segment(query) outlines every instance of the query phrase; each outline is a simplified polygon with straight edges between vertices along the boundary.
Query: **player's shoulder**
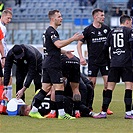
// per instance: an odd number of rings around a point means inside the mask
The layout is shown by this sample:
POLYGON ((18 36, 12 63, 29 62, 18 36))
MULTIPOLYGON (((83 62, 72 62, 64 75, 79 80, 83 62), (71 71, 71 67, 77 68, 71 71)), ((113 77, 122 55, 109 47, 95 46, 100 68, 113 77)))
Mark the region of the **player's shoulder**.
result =
POLYGON ((102 24, 102 27, 105 29, 111 30, 109 26, 105 24, 102 24))
POLYGON ((56 30, 51 26, 49 26, 46 30, 45 34, 55 34, 56 32, 56 30))

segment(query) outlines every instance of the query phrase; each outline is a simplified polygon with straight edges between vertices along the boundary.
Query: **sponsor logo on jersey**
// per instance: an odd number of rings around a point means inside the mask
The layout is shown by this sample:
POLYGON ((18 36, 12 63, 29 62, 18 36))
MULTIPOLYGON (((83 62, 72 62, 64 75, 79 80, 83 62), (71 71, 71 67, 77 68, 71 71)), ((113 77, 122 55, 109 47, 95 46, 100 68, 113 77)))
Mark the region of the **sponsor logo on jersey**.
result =
POLYGON ((123 51, 120 49, 116 49, 116 51, 113 51, 113 54, 122 55, 120 54, 125 53, 125 51, 123 51))
POLYGON ((67 64, 80 64, 76 61, 66 61, 67 64))
POLYGON ((107 38, 108 37, 100 37, 96 38, 93 38, 92 41, 93 43, 100 42, 105 42, 107 38))

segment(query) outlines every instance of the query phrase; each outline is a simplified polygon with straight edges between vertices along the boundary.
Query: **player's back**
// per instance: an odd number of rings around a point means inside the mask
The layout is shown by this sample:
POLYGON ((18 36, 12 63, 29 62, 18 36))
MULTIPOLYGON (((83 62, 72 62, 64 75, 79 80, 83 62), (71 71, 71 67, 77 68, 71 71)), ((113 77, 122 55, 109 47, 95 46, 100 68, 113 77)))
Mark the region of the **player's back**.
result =
POLYGON ((129 42, 130 38, 131 38, 132 30, 130 28, 124 27, 118 27, 120 28, 116 28, 111 31, 107 39, 107 43, 111 48, 111 65, 109 66, 114 67, 118 67, 131 66, 132 62, 131 57, 131 46, 129 42))

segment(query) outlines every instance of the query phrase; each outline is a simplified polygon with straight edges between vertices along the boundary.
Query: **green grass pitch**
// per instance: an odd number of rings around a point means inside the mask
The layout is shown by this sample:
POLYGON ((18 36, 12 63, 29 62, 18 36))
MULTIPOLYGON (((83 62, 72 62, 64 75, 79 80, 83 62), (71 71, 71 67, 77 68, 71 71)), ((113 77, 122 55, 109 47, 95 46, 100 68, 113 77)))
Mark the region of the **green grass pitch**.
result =
MULTIPOLYGON (((107 119, 94 119, 89 117, 76 119, 77 120, 58 120, 57 118, 51 119, 36 119, 28 117, 13 116, 1 115, 0 116, 0 133, 49 133, 132 133, 133 131, 133 120, 130 120, 124 119, 125 111, 124 102, 123 100, 125 88, 124 90, 124 84, 118 84, 115 89, 113 93, 113 96, 112 101, 110 105, 110 109, 114 112, 114 114, 107 117, 107 119)), ((101 110, 102 98, 102 91, 103 85, 96 85, 95 92, 94 104, 93 109, 94 107, 94 112, 98 112, 101 110)), ((30 104, 34 93, 33 85, 31 85, 31 86, 26 92, 26 103, 30 104)), ((13 92, 15 92, 15 88, 14 90, 13 88, 13 92)), ((15 97, 15 93, 13 94, 15 97)))

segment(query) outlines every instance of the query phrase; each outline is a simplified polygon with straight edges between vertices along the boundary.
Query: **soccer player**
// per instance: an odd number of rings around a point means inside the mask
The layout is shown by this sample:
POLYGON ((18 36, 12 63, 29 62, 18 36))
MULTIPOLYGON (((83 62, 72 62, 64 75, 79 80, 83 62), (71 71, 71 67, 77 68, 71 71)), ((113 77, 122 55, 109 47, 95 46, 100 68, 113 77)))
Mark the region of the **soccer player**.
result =
POLYGON ((110 64, 110 68, 108 76, 108 84, 106 94, 104 99, 103 100, 102 108, 102 112, 94 116, 94 118, 106 118, 107 116, 106 114, 107 110, 112 98, 112 93, 115 87, 116 83, 120 82, 120 78, 122 78, 122 80, 125 84, 125 94, 124 98, 125 106, 125 119, 133 119, 133 115, 131 114, 132 96, 132 86, 133 78, 132 80, 133 75, 132 70, 132 52, 133 34, 133 30, 131 29, 132 25, 132 18, 127 15, 122 15, 120 18, 120 27, 113 29, 109 34, 107 40, 105 44, 105 48, 111 48, 110 52, 111 56, 110 64))
MULTIPOLYGON (((1 64, 2 66, 0 68, 0 72, 1 70, 0 75, 0 81, 3 86, 2 81, 3 83, 2 79, 3 75, 2 69, 3 69, 5 64, 5 60, 8 50, 6 39, 7 29, 6 30, 6 25, 7 25, 11 22, 12 18, 12 11, 11 11, 7 9, 5 10, 3 10, 1 15, 0 24, 0 36, 4 36, 3 37, 1 41, 2 41, 2 45, 0 44, 1 59, 1 64)), ((12 79, 10 75, 10 81, 8 85, 7 86, 8 90, 6 96, 8 99, 9 101, 12 97, 12 79)))
MULTIPOLYGON (((92 83, 92 82, 87 79, 82 73, 80 76, 79 89, 80 93, 81 91, 81 100, 79 108, 81 115, 81 117, 89 117, 93 115, 94 113, 90 111, 87 105, 88 99, 91 99, 91 96, 93 92, 92 83), (89 96, 88 94, 89 92, 89 96)), ((56 107, 56 106, 51 99, 51 91, 43 100, 41 104, 38 109, 39 113, 46 118, 56 118, 58 113, 56 107)), ((69 81, 65 84, 64 99, 64 107, 66 112, 70 114, 75 116, 74 108, 73 104, 74 104, 72 99, 73 95, 72 89, 69 81), (74 111, 74 115, 73 113, 74 111)), ((22 105, 19 110, 19 115, 24 116, 28 116, 30 111, 33 104, 34 98, 31 104, 32 105, 22 105)), ((36 93, 37 95, 37 92, 36 93)))
POLYGON ((21 98, 24 100, 25 100, 25 96, 24 92, 25 92, 27 88, 29 88, 30 85, 33 79, 35 86, 35 91, 36 91, 42 87, 41 79, 42 73, 42 55, 37 49, 30 45, 26 45, 22 44, 20 45, 14 45, 9 51, 6 58, 4 70, 4 84, 5 90, 3 93, 3 95, 7 93, 6 89, 8 90, 7 86, 9 82, 9 78, 11 73, 11 70, 14 63, 16 66, 16 96, 18 99, 21 98))
POLYGON ((55 90, 55 101, 57 106, 58 112, 58 119, 75 119, 75 117, 73 117, 66 113, 63 106, 63 94, 64 90, 63 77, 61 67, 61 48, 71 43, 71 42, 81 40, 84 36, 78 33, 75 34, 70 38, 66 40, 60 40, 59 35, 57 31, 58 26, 60 26, 62 22, 62 18, 61 13, 57 10, 51 10, 53 11, 49 11, 48 15, 50 20, 50 24, 45 33, 45 41, 44 46, 45 44, 47 54, 44 60, 43 65, 43 79, 42 88, 39 92, 35 98, 33 106, 29 114, 31 117, 38 118, 43 118, 38 111, 38 107, 39 107, 44 98, 50 90, 52 85, 55 90))
MULTIPOLYGON (((104 42, 106 41, 107 36, 110 31, 110 28, 104 24, 103 25, 105 17, 104 15, 104 11, 100 9, 94 9, 92 13, 93 19, 94 19, 92 24, 84 29, 83 33, 84 37, 82 40, 78 41, 78 43, 77 48, 80 59, 81 66, 82 65, 86 65, 87 63, 84 57, 83 58, 82 49, 82 45, 85 41, 87 42, 88 58, 88 76, 89 78, 93 83, 95 89, 96 79, 97 75, 99 71, 99 69, 101 73, 103 78, 104 84, 103 95, 103 99, 104 97, 106 92, 107 86, 107 80, 109 67, 108 65, 109 59, 108 54, 108 50, 106 55, 103 51, 104 42)), ((113 112, 108 109, 108 114, 112 114, 113 112)), ((90 105, 90 107, 93 111, 92 104, 92 102, 90 105)), ((93 100, 92 101, 93 103, 93 100)))

